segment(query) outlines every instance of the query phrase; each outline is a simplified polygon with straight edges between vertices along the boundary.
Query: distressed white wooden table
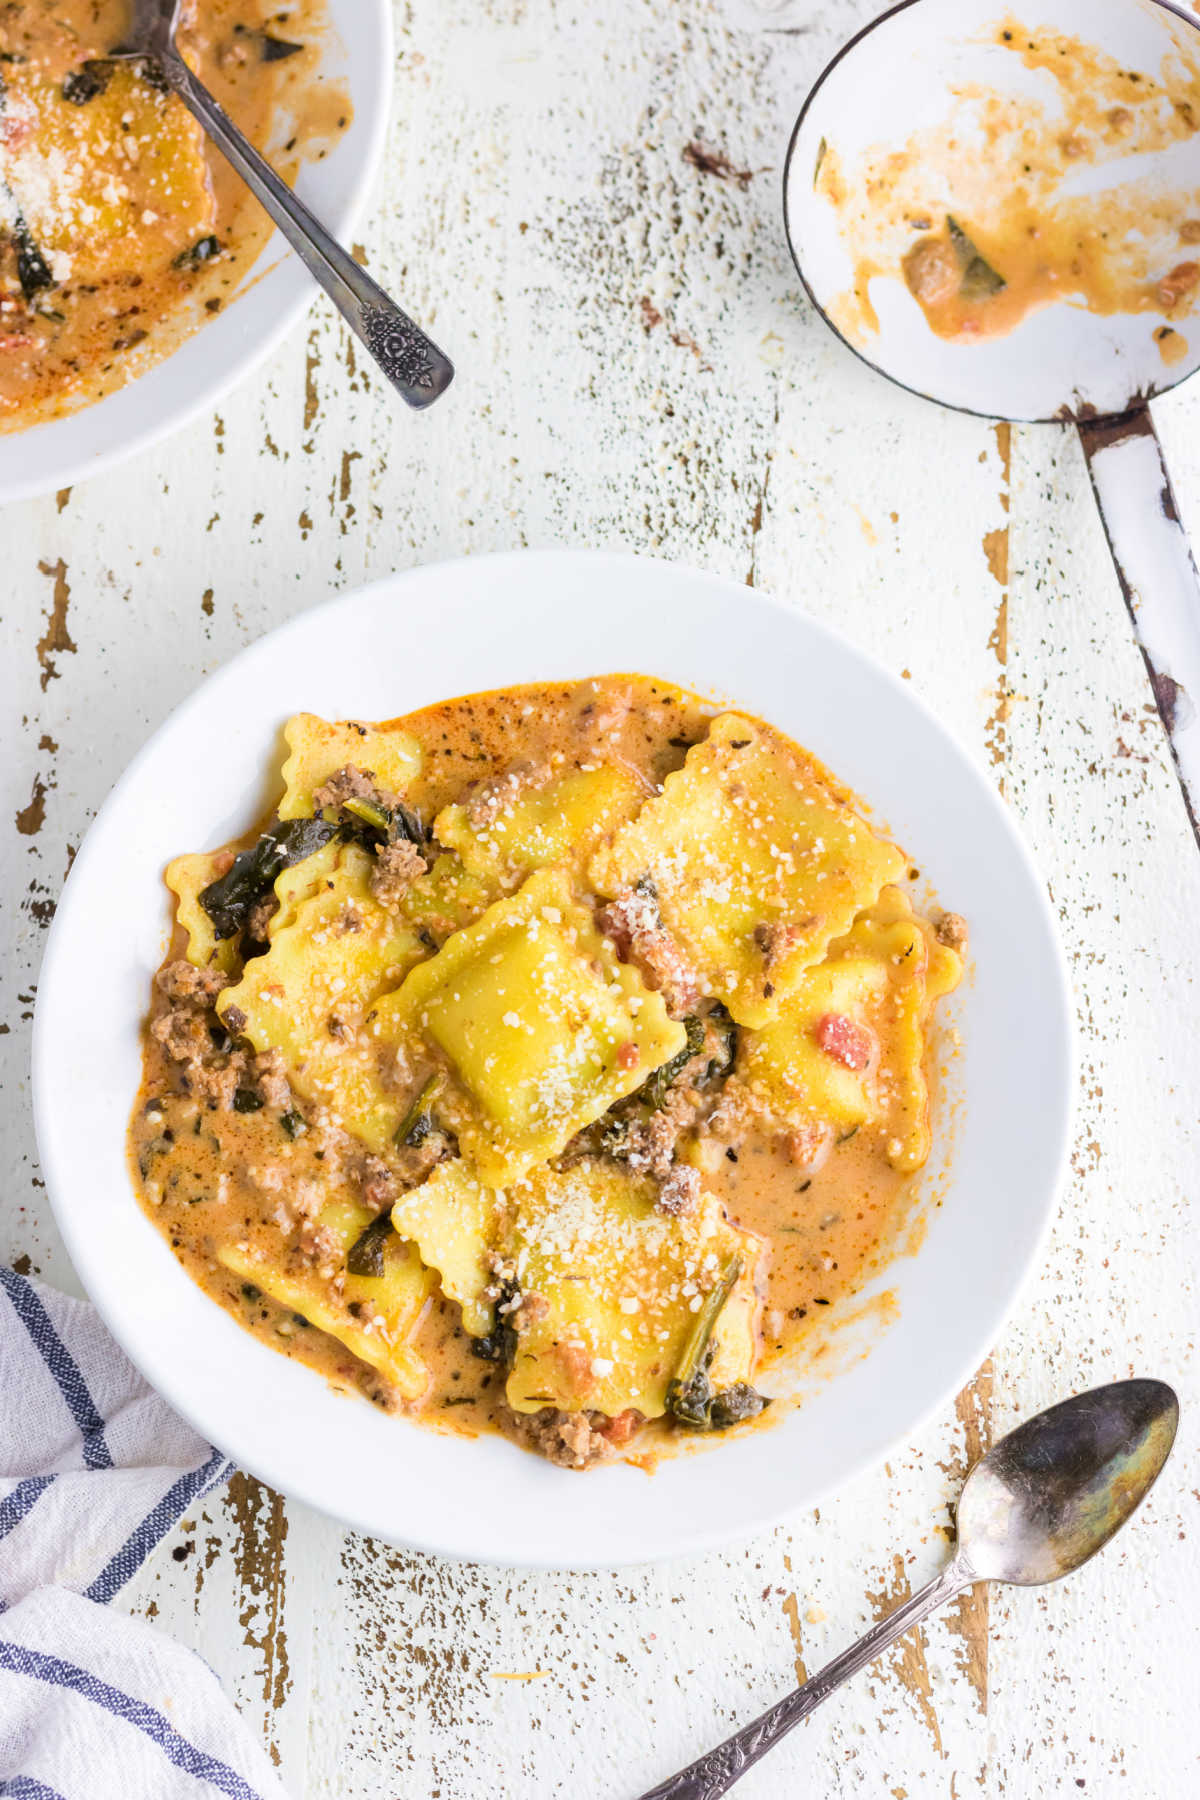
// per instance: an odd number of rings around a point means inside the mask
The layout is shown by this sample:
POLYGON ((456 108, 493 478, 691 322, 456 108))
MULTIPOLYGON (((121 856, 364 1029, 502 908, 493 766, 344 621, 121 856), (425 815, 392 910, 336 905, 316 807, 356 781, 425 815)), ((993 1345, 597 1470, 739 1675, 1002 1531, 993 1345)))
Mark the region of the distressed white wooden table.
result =
MULTIPOLYGON (((493 1800, 497 1794, 627 1799, 763 1706, 930 1574, 946 1550, 947 1505, 964 1464, 993 1433, 1065 1391, 1138 1371, 1168 1377, 1185 1399, 1181 1443, 1160 1488, 1120 1544, 1062 1588, 965 1601, 884 1658, 745 1780, 753 1795, 1187 1798, 1200 1791, 1200 1597, 1196 1220, 1200 869, 1072 435, 949 416, 889 388, 844 352, 802 303, 779 226, 780 166, 790 124, 811 78, 872 6, 795 4, 755 30, 750 0, 413 0, 398 7, 394 121, 388 163, 364 241, 370 264, 455 354, 461 374, 449 398, 421 419, 399 410, 322 303, 277 357, 213 416, 115 474, 0 515, 3 580, 3 1172, 1 1255, 71 1286, 39 1176, 28 1106, 28 1032, 43 935, 76 845, 114 778, 160 719, 229 655, 297 610, 376 574, 465 551, 560 543, 650 550, 769 588, 835 624, 906 676, 975 751, 1019 816, 1050 886, 1074 969, 1083 1060, 1074 1166, 1045 1264, 976 1383, 895 1460, 814 1513, 732 1552, 655 1570, 566 1580, 453 1565, 351 1536, 244 1477, 184 1523, 119 1602, 200 1650, 268 1740, 297 1800, 493 1800)), ((1157 407, 1184 512, 1200 540, 1200 382, 1157 407)))

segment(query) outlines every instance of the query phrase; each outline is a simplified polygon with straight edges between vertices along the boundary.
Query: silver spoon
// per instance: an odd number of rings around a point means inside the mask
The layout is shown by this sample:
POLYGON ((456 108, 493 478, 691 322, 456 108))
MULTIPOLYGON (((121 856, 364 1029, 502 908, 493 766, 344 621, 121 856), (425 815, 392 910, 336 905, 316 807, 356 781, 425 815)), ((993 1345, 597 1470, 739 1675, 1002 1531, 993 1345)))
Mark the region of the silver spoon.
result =
POLYGON ((935 1609, 980 1580, 1030 1586, 1052 1581, 1079 1568, 1111 1539, 1149 1491, 1171 1451, 1178 1423, 1178 1401, 1171 1387, 1157 1380, 1134 1378, 1078 1395, 1034 1416, 999 1441, 969 1472, 956 1509, 957 1544, 952 1560, 940 1574, 792 1694, 696 1762, 643 1795, 640 1800, 717 1800, 769 1749, 849 1678, 935 1609))
POLYGON ((273 220, 406 403, 417 410, 427 407, 443 393, 455 375, 451 361, 361 268, 263 158, 184 61, 175 42, 184 0, 134 0, 133 22, 125 41, 111 55, 111 60, 149 62, 194 115, 273 220))
MULTIPOLYGON (((844 230, 815 177, 827 154, 846 166, 870 147, 904 153, 915 124, 948 119, 969 133, 971 94, 1026 95, 1016 58, 997 41, 1006 8, 997 0, 900 0, 842 48, 811 90, 791 139, 785 176, 785 217, 789 243, 801 280, 822 317, 865 362, 902 387, 950 408, 1001 419, 1074 424, 1079 431, 1103 525, 1172 754, 1190 821, 1200 840, 1200 585, 1147 402, 1200 368, 1200 322, 1194 306, 1186 319, 1144 313, 1106 316, 1082 308, 1071 294, 1031 315, 1006 337, 968 345, 936 337, 897 278, 871 280, 877 326, 869 335, 846 334, 834 313, 847 286, 848 258, 844 230), (1180 361, 1165 364, 1153 329, 1176 325, 1180 361)), ((1136 79, 1156 81, 1165 67, 1200 65, 1200 20, 1167 0, 1040 0, 1030 24, 1116 58, 1136 79)), ((1101 171, 1106 187, 1151 194, 1154 202, 1192 211, 1200 184, 1200 140, 1193 135, 1158 157, 1137 152, 1135 139, 1101 171)), ((989 153, 965 137, 956 171, 927 170, 927 191, 943 212, 960 210, 955 190, 989 153)), ((995 167, 997 188, 1020 180, 1017 169, 995 167)), ((1195 248, 1179 247, 1177 261, 1195 261, 1195 248)))

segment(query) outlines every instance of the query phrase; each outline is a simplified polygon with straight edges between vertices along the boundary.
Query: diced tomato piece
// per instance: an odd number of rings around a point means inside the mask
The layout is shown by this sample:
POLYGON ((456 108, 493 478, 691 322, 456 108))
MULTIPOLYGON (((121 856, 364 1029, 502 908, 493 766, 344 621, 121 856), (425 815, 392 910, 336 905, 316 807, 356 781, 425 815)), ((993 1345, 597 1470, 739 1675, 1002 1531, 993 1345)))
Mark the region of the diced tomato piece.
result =
POLYGON ((637 1409, 629 1408, 596 1428, 615 1448, 627 1444, 643 1421, 641 1413, 637 1409))
POLYGON ((866 1068, 870 1061, 874 1045, 873 1034, 843 1014, 825 1014, 818 1022, 816 1029, 816 1040, 821 1050, 848 1069, 857 1072, 866 1068))

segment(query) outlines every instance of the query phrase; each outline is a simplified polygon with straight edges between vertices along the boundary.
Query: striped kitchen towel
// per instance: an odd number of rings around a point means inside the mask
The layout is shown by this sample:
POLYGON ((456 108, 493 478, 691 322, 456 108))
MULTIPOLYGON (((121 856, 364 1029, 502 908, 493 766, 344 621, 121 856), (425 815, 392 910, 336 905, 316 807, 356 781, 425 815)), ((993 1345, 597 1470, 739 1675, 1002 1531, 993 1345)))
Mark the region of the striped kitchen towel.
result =
POLYGON ((278 1778, 205 1663, 159 1632, 107 1606, 171 1527, 232 1470, 228 1461, 197 1436, 138 1376, 90 1307, 0 1267, 0 1796, 20 1800, 207 1800, 218 1793, 234 1800, 284 1800, 278 1778))

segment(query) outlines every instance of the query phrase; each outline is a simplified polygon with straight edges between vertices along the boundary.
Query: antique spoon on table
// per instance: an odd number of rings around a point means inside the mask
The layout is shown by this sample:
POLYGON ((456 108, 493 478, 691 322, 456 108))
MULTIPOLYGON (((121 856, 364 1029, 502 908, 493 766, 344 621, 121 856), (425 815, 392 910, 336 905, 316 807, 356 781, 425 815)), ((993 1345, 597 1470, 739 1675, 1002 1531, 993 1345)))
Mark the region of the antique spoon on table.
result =
MULTIPOLYGON (((923 167, 929 203, 943 213, 962 211, 961 183, 996 159, 972 139, 970 105, 982 95, 1044 100, 1020 66, 1023 31, 1007 32, 1013 49, 998 41, 1008 8, 1001 0, 901 0, 846 44, 814 84, 794 129, 784 176, 786 229, 800 279, 821 316, 866 363, 899 385, 944 406, 997 419, 1076 425, 1116 569, 1169 743, 1190 821, 1200 840, 1200 585, 1147 402, 1200 368, 1200 321, 1194 301, 1189 315, 1087 311, 1071 293, 1029 316, 1007 336, 962 343, 935 335, 901 280, 873 268, 868 284, 874 323, 866 330, 841 317, 840 303, 856 279, 846 231, 857 227, 857 214, 836 215, 816 177, 822 166, 840 175, 862 154, 884 149, 903 161, 914 130, 945 121, 962 130, 955 169, 923 167), (1164 362, 1161 333, 1168 333, 1179 361, 1164 362)), ((1029 24, 1080 44, 1080 57, 1113 58, 1151 100, 1163 67, 1200 67, 1200 20, 1165 0, 1040 0, 1029 24)), ((1058 182, 1062 195, 1112 192, 1157 231, 1156 210, 1194 217, 1200 209, 1200 135, 1183 135, 1169 148, 1141 149, 1132 131, 1120 156, 1058 182)), ((1021 171, 1000 162, 994 180, 1001 192, 1019 186, 1021 171)), ((1193 267, 1199 252, 1183 239, 1174 259, 1193 267)), ((1004 276, 975 258, 993 279, 1004 276)))
POLYGON ((713 1800, 726 1793, 748 1768, 842 1684, 935 1609, 977 1582, 994 1580, 1028 1587, 1055 1580, 1079 1568, 1111 1539, 1147 1494, 1171 1451, 1178 1423, 1178 1401, 1171 1387, 1157 1380, 1134 1378, 1077 1395, 1033 1417, 1000 1440, 969 1472, 956 1508, 957 1543, 953 1558, 940 1574, 802 1686, 715 1749, 642 1796, 640 1800, 713 1800))
POLYGON ((444 392, 455 375, 451 361, 359 266, 251 144, 185 62, 175 41, 184 0, 133 0, 133 22, 125 41, 104 60, 148 62, 186 105, 268 213, 406 403, 416 409, 426 408, 444 392))

